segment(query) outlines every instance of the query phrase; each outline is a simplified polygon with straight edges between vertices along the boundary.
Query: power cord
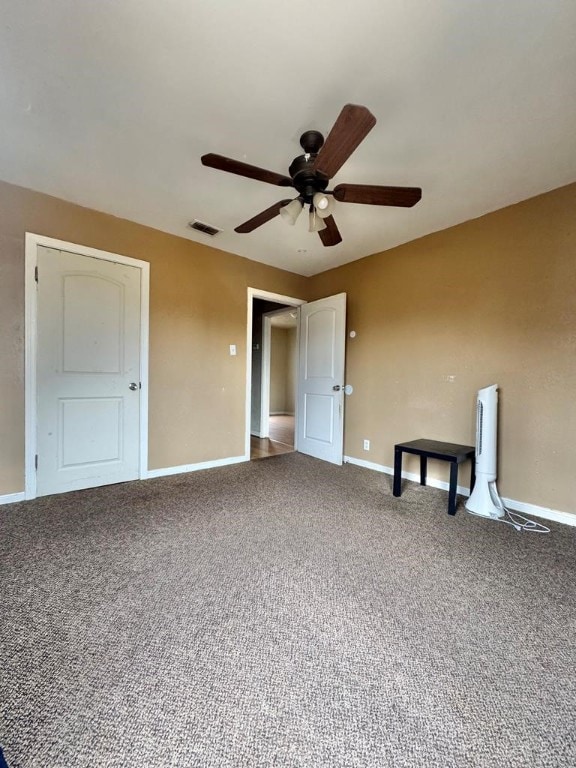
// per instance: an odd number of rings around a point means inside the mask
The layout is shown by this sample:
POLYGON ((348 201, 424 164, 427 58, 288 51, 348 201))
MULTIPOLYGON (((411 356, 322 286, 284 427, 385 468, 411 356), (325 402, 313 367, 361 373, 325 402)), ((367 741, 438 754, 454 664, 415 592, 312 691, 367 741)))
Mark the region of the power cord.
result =
MULTIPOLYGON (((507 524, 515 528, 519 532, 523 531, 544 534, 550 533, 550 529, 545 526, 508 509, 504 506, 498 493, 495 480, 490 487, 490 493, 493 502, 503 514, 501 517, 490 517, 490 519, 507 524)), ((470 514, 478 514, 471 511, 467 509, 470 514)), ((484 515, 476 515, 484 517, 484 515)))
POLYGON ((495 518, 500 522, 508 524, 512 526, 518 531, 524 531, 545 534, 550 533, 550 529, 542 524, 536 522, 519 514, 519 513, 510 511, 506 507, 502 507, 505 514, 505 516, 501 518, 495 518))

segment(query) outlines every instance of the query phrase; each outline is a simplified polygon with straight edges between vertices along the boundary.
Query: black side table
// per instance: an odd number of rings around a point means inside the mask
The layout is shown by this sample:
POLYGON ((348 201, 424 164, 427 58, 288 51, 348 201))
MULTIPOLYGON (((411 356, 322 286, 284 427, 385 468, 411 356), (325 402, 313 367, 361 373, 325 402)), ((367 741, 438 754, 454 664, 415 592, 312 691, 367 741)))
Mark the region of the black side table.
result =
POLYGON ((472 463, 471 470, 471 479, 470 490, 472 491, 475 481, 475 447, 424 439, 418 439, 395 445, 394 468, 393 495, 397 497, 401 496, 402 466, 403 453, 408 453, 420 456, 420 485, 426 485, 427 463, 428 458, 438 459, 450 462, 450 477, 448 507, 448 514, 455 516, 456 512, 458 469, 458 465, 469 459, 472 463))

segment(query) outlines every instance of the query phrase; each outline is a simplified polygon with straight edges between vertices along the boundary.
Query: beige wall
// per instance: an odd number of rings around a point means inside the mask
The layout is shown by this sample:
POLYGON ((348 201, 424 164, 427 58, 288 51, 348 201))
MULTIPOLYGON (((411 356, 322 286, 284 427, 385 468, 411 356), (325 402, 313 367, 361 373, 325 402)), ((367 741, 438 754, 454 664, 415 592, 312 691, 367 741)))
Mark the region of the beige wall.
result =
POLYGON ((279 414, 285 412, 286 394, 287 358, 287 339, 285 329, 272 326, 271 331, 270 362, 270 414, 279 414))
MULTIPOLYGON (((346 400, 345 453, 391 467, 394 443, 421 437, 473 444, 475 425, 475 391, 494 382, 500 385, 499 490, 504 497, 576 513, 576 185, 572 185, 312 278, 313 298, 345 291, 348 295, 348 331, 356 330, 356 339, 347 338, 347 382, 354 386, 354 394, 346 400), (371 452, 362 451, 362 439, 371 439, 371 452)), ((446 465, 431 463, 430 474, 447 480, 446 465)), ((418 471, 413 459, 406 469, 418 471)), ((468 486, 468 473, 460 478, 468 486)))
POLYGON ((298 359, 297 334, 297 327, 287 328, 287 367, 286 390, 286 412, 289 414, 295 414, 296 408, 297 372, 298 359))
POLYGON ((21 492, 24 488, 24 234, 28 231, 145 260, 151 263, 150 326, 150 398, 149 469, 169 467, 244 454, 245 415, 247 286, 307 299, 307 279, 136 224, 0 182, 0 424, 0 495, 21 492), (229 356, 228 344, 237 344, 238 356, 229 356))
MULTIPOLYGON (((0 495, 21 492, 24 486, 24 232, 30 231, 150 261, 151 265, 150 416, 149 468, 155 469, 244 454, 245 419, 246 288, 250 286, 302 298, 314 298, 343 291, 348 294, 348 329, 357 331, 356 339, 347 338, 347 379, 356 390, 346 401, 345 450, 347 454, 391 467, 394 443, 422 436, 473 444, 475 391, 491 382, 500 384, 500 441, 499 486, 504 497, 576 513, 576 184, 308 279, 278 270, 183 239, 0 182, 0 495), (227 354, 230 342, 238 346, 238 357, 227 354), (362 451, 362 439, 371 439, 371 452, 362 451)), ((446 467, 431 463, 431 474, 446 480, 446 467)))
POLYGON ((285 328, 272 326, 271 331, 270 389, 270 414, 295 414, 295 382, 296 328, 285 328))

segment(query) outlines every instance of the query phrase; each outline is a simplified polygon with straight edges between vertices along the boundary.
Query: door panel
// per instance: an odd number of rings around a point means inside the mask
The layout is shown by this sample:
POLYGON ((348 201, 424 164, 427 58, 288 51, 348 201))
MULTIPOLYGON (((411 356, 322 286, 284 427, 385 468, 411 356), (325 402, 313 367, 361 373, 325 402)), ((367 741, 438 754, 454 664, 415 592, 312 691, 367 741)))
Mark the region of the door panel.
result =
POLYGON ((305 399, 305 438, 319 441, 330 444, 333 440, 333 397, 329 395, 310 394, 306 394, 305 399))
POLYGON ((86 466, 92 464, 122 460, 122 424, 123 418, 121 398, 76 398, 72 399, 60 398, 58 402, 59 408, 58 434, 59 433, 58 469, 86 466))
POLYGON ((38 247, 38 338, 37 371, 38 411, 37 436, 38 454, 37 495, 43 495, 135 479, 139 476, 140 442, 140 270, 135 267, 48 248, 38 247))
POLYGON ((338 353, 334 346, 336 314, 333 307, 323 307, 311 311, 307 316, 305 327, 305 343, 307 347, 306 359, 306 376, 307 380, 327 378, 334 378, 335 355, 338 353))
POLYGON ((123 324, 122 320, 126 307, 125 286, 98 275, 83 275, 74 274, 62 276, 63 302, 62 328, 63 332, 63 369, 65 373, 120 373, 123 356, 123 324))
POLYGON ((298 399, 298 434, 297 447, 299 451, 336 464, 342 464, 343 442, 343 419, 344 395, 342 389, 344 381, 346 300, 346 293, 333 296, 303 305, 300 309, 300 333, 298 399))

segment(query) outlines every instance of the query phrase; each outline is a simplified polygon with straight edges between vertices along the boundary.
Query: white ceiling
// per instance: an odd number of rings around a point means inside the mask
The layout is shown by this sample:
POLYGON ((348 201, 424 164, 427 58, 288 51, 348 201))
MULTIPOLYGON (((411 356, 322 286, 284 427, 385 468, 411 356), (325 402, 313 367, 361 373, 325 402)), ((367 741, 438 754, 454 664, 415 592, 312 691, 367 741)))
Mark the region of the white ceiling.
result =
POLYGON ((0 178, 291 271, 310 275, 464 221, 576 180, 576 2, 569 0, 292 0, 288 3, 267 0, 115 0, 3 0, 0 15, 0 178), (327 134, 344 103, 367 105, 379 122, 332 182, 421 186, 424 199, 411 210, 337 203, 335 215, 344 242, 326 249, 316 234, 308 233, 304 216, 291 228, 277 217, 251 234, 235 234, 233 228, 287 195, 285 189, 203 167, 199 156, 211 151, 284 174, 299 150, 299 135, 310 127, 327 134), (224 230, 213 239, 186 228, 194 217, 224 230))

